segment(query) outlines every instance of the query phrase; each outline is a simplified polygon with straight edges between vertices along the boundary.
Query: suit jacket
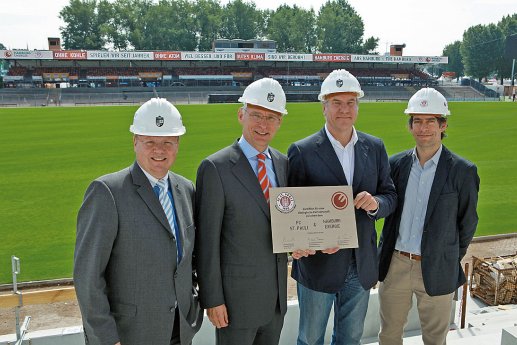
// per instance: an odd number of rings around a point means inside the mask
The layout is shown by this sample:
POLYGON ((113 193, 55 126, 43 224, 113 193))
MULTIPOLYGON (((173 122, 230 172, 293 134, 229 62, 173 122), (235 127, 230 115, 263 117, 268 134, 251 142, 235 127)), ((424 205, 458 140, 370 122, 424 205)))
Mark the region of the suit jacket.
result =
MULTIPOLYGON (((377 251, 377 236, 374 223, 376 219, 386 217, 396 208, 396 193, 391 179, 387 155, 383 142, 375 137, 358 131, 358 140, 354 146, 354 174, 352 187, 354 196, 361 191, 366 191, 376 197, 379 203, 378 211, 374 217, 368 215, 366 211, 356 209, 355 213, 359 248, 353 249, 342 249, 333 255, 324 254, 319 251, 314 255, 293 261, 292 277, 301 284, 313 290, 329 293, 335 293, 343 287, 351 259, 354 252, 361 285, 366 289, 373 287, 378 280, 377 251)), ((291 145, 288 151, 289 163, 288 186, 328 186, 349 185, 343 170, 324 128, 318 132, 291 145)))
MULTIPOLYGON (((443 146, 432 185, 424 223, 421 245, 421 265, 424 284, 427 294, 432 296, 448 294, 452 292, 466 281, 460 262, 465 254, 477 227, 478 219, 476 208, 478 199, 479 179, 476 166, 472 163, 456 155, 443 146)), ((406 189, 412 164, 412 149, 395 155, 390 158, 391 174, 397 190, 399 206, 395 212, 386 219, 381 236, 379 247, 380 273, 379 280, 383 281, 387 275, 398 236, 406 189)))
POLYGON ((87 189, 77 220, 77 236, 74 260, 74 281, 78 300, 82 315, 85 334, 87 344, 113 345, 120 340, 123 345, 170 344, 175 316, 175 308, 178 308, 181 342, 188 345, 203 321, 193 279, 192 256, 195 234, 193 215, 194 187, 191 181, 171 172, 169 176, 183 247, 183 259, 176 265, 176 244, 163 209, 148 180, 136 162, 132 166, 121 171, 98 178, 87 189))
MULTIPOLYGON (((272 239, 269 208, 256 176, 237 142, 206 158, 201 164, 198 170, 196 184, 196 218, 197 230, 196 254, 200 291, 200 299, 203 309, 226 304, 230 323, 237 328, 253 328, 263 325, 271 320, 279 304, 282 315, 287 311, 287 257, 286 253, 274 254, 272 248, 272 239)), ((287 181, 287 157, 276 150, 270 148, 271 155, 278 185, 285 186, 287 181)))

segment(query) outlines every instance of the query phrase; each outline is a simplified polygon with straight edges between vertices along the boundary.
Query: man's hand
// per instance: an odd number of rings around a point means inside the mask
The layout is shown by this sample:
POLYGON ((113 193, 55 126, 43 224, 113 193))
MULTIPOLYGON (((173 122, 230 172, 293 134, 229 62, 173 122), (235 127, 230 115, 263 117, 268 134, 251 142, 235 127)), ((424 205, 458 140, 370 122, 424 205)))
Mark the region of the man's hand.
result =
POLYGON ((227 310, 225 304, 211 308, 207 308, 207 315, 212 324, 217 328, 221 328, 229 326, 228 325, 228 317, 227 310))
POLYGON ((320 251, 323 253, 328 254, 333 254, 337 252, 341 248, 337 247, 333 247, 335 248, 328 248, 320 251))
POLYGON ((293 251, 291 255, 293 259, 299 259, 303 257, 306 257, 310 255, 314 255, 316 252, 315 250, 305 249, 298 249, 294 251, 293 251))
POLYGON ((365 211, 374 212, 378 207, 378 203, 376 198, 374 197, 369 193, 365 191, 364 191, 357 194, 354 200, 354 206, 358 209, 364 209, 365 211))

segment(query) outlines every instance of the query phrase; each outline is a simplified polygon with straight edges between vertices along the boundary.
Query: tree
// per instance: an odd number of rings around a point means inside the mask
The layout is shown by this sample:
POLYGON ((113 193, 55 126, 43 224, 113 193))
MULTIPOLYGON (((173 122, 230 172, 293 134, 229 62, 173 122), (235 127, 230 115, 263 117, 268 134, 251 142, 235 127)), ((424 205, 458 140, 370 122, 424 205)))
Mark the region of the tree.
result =
POLYGON ((139 46, 134 49, 143 50, 151 50, 155 49, 160 50, 195 50, 197 43, 195 25, 195 19, 193 13, 193 6, 186 0, 161 0, 158 4, 151 6, 143 19, 144 25, 141 32, 142 38, 139 46))
POLYGON ((486 77, 497 70, 498 66, 503 55, 504 43, 502 31, 494 24, 490 24, 485 26, 481 25, 472 26, 464 32, 463 39, 460 50, 462 56, 466 74, 470 75, 481 80, 481 78, 486 77))
POLYGON ((320 9, 317 21, 319 39, 318 46, 319 51, 331 53, 363 53, 374 50, 377 46, 378 42, 378 38, 371 37, 363 43, 364 25, 361 18, 346 0, 328 0, 320 9))
POLYGON ((264 22, 264 18, 261 11, 257 10, 254 3, 243 2, 242 0, 232 0, 223 8, 221 21, 222 25, 218 35, 222 38, 231 39, 255 39, 262 36, 262 29, 264 22))
POLYGON ((316 18, 314 10, 306 10, 295 5, 291 7, 285 4, 278 7, 276 11, 272 12, 269 17, 267 28, 267 38, 277 41, 277 49, 281 52, 301 52, 310 53, 315 51, 317 38, 316 33, 316 18))
POLYGON ((59 14, 60 18, 65 22, 65 27, 60 27, 63 44, 66 49, 100 49, 104 48, 107 40, 108 23, 112 15, 112 5, 106 0, 100 0, 97 5, 97 0, 70 0, 70 3, 61 10, 59 14))
POLYGON ((199 51, 207 51, 212 49, 212 42, 218 38, 218 31, 221 26, 222 18, 222 8, 217 0, 198 0, 194 5, 194 13, 196 18, 197 24, 198 48, 199 51))
POLYGON ((442 56, 448 56, 448 64, 444 66, 445 70, 451 72, 455 72, 456 78, 459 78, 464 75, 464 65, 463 65, 461 53, 460 54, 461 41, 456 41, 453 43, 449 44, 443 49, 442 56))
POLYGON ((1 42, 0 45, 0 50, 6 50, 6 48, 1 42))
POLYGON ((144 30, 145 24, 142 18, 146 18, 148 11, 153 5, 151 0, 116 0, 113 4, 113 16, 108 27, 108 39, 115 49, 124 50, 131 48, 139 47, 143 46, 143 40, 142 31, 144 30))
MULTIPOLYGON (((504 37, 504 43, 503 52, 505 52, 507 47, 507 40, 509 36, 513 35, 517 35, 517 13, 514 14, 505 16, 501 20, 497 25, 497 26, 501 31, 504 37)), ((506 57, 504 53, 499 62, 497 70, 498 70, 498 75, 502 86, 503 80, 505 77, 511 77, 512 58, 506 57)))

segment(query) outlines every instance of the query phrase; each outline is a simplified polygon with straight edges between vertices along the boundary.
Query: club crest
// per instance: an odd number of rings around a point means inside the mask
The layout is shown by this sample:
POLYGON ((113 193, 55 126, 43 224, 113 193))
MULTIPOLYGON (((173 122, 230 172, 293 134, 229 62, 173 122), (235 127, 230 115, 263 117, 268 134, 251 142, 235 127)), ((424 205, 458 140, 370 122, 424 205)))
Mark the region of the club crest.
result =
POLYGON ((162 127, 164 124, 164 118, 161 116, 157 116, 156 119, 156 124, 158 127, 162 127))
POLYGON ((269 102, 273 102, 275 97, 275 95, 271 92, 269 93, 268 93, 267 97, 267 101, 269 102))
POLYGON ((336 86, 340 88, 343 86, 343 81, 342 79, 338 79, 337 81, 336 79, 336 86))

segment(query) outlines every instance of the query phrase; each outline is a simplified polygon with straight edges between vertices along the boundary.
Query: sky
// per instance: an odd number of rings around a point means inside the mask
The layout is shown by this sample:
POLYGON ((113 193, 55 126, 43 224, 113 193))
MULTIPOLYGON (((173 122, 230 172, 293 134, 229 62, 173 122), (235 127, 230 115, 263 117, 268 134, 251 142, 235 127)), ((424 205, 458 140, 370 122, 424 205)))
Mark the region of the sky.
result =
MULTIPOLYGON (((446 45, 462 39, 463 32, 471 26, 499 22, 503 16, 517 13, 517 0, 433 0, 428 2, 412 0, 347 0, 362 18, 365 27, 364 38, 372 36, 380 38, 377 53, 384 54, 391 44, 406 44, 404 56, 441 56, 443 49, 446 45)), ((48 49, 47 37, 60 37, 59 27, 65 25, 58 17, 60 11, 70 0, 16 0, 0 6, 0 41, 9 49, 48 49)), ((259 9, 276 9, 280 4, 297 5, 306 8, 312 8, 317 12, 325 0, 254 0, 259 9)), ((229 0, 221 0, 222 5, 229 0)))

